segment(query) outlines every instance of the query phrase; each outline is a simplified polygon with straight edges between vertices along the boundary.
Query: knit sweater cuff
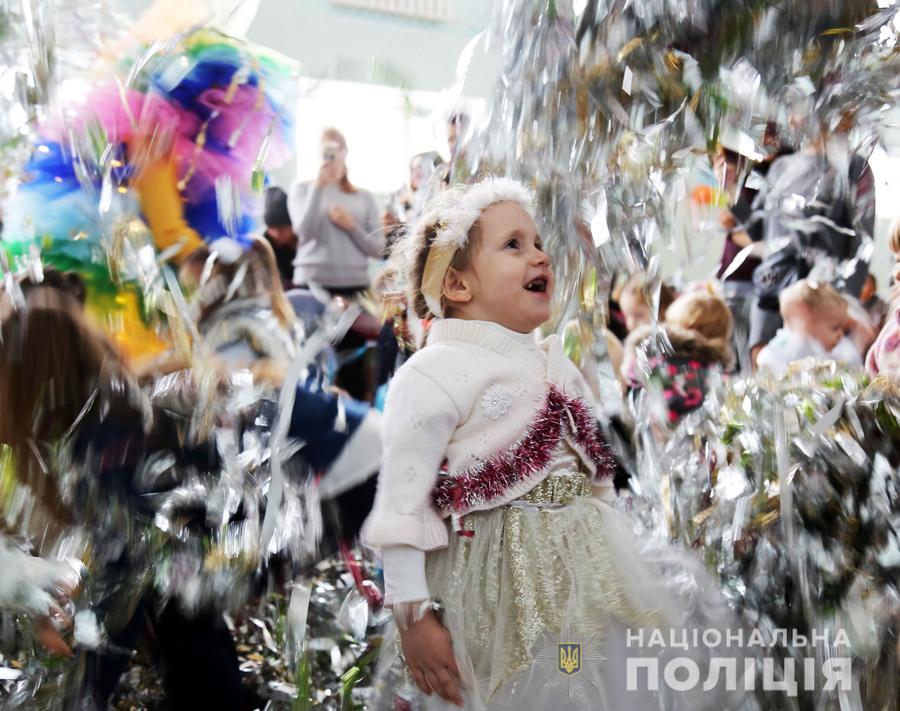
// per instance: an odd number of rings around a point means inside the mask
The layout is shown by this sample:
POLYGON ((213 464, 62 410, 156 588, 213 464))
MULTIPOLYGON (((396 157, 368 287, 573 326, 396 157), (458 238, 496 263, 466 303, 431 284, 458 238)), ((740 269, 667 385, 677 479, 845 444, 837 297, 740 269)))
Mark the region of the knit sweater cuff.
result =
POLYGON ((385 590, 385 604, 390 605, 426 600, 430 597, 425 569, 425 552, 409 546, 394 546, 383 549, 382 556, 385 590))
POLYGON ((447 547, 448 541, 448 527, 435 512, 429 510, 424 518, 421 513, 403 514, 392 512, 374 512, 365 523, 361 535, 362 542, 373 548, 383 548, 401 545, 411 546, 426 551, 447 547))

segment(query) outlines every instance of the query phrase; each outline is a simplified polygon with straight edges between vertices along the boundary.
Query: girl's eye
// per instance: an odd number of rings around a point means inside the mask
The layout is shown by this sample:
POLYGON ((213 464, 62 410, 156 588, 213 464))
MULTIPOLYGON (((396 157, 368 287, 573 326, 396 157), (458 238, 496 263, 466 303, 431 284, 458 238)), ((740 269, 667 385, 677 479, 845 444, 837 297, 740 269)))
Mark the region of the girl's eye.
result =
POLYGON ((505 248, 518 248, 519 244, 517 239, 511 239, 505 244, 505 248))
POLYGON ((535 246, 539 251, 544 251, 544 246, 542 242, 537 242, 536 241, 535 246))

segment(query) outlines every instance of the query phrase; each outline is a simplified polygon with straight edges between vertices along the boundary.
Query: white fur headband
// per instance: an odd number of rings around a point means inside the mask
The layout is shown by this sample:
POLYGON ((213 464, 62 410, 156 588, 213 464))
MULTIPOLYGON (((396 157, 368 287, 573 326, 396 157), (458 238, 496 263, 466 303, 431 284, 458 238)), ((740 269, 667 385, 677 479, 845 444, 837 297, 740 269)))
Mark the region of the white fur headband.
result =
POLYGON ((496 203, 508 201, 519 203, 532 215, 533 193, 521 182, 508 178, 487 178, 475 184, 454 186, 436 196, 426 208, 421 219, 423 226, 435 222, 442 224, 432 245, 440 247, 454 246, 459 250, 466 245, 469 232, 484 210, 496 203))
POLYGON ((466 246, 470 230, 485 210, 492 205, 502 202, 514 202, 520 205, 533 217, 533 194, 524 184, 509 178, 488 178, 470 186, 455 186, 438 195, 425 210, 415 233, 419 239, 423 239, 427 225, 438 223, 437 233, 431 246, 423 273, 421 290, 430 311, 436 316, 442 316, 441 299, 444 276, 456 251, 466 246))

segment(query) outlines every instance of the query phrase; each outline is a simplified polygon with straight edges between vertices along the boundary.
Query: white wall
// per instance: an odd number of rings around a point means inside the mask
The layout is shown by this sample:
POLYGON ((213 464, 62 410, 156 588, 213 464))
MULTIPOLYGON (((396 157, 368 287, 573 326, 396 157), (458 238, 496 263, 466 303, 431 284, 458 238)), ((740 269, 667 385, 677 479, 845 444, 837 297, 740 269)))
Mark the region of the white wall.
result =
MULTIPOLYGON (((348 142, 348 171, 354 183, 382 196, 399 189, 407 180, 409 159, 417 153, 435 150, 447 157, 445 125, 451 99, 443 92, 405 91, 392 87, 327 80, 303 80, 301 84, 301 97, 297 105, 296 176, 302 179, 312 179, 319 168, 318 141, 322 128, 333 125, 343 132, 348 142)), ((465 110, 476 119, 483 113, 484 101, 471 100, 465 103, 465 110)), ((286 182, 294 177, 293 167, 290 175, 280 170, 275 177, 278 182, 286 182)))
MULTIPOLYGON (((259 9, 247 32, 247 39, 266 46, 300 62, 303 76, 396 85, 415 90, 441 90, 453 84, 457 59, 468 42, 487 25, 494 0, 452 0, 452 21, 434 22, 406 18, 398 15, 346 8, 327 0, 259 0, 259 9)), ((470 90, 475 95, 485 96, 492 89, 494 77, 490 71, 480 71, 471 80, 470 90)), ((121 0, 120 5, 134 17, 150 5, 152 0, 121 0)), ((208 0, 214 5, 224 5, 223 0, 208 0)), ((186 4, 196 4, 201 0, 185 0, 186 4)))

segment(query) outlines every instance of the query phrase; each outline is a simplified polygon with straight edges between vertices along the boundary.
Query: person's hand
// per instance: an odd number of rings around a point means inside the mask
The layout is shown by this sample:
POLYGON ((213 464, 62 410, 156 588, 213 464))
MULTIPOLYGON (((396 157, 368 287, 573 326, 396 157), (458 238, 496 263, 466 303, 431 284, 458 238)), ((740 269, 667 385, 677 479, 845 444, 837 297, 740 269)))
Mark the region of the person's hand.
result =
POLYGON ((721 210, 719 217, 719 221, 722 227, 727 231, 729 231, 735 227, 737 223, 735 218, 733 214, 730 210, 721 210))
POLYGON ((334 161, 326 161, 322 163, 317 176, 316 183, 316 187, 323 187, 329 184, 338 182, 341 177, 337 163, 334 161))
POLYGON ((354 228, 355 222, 353 218, 345 208, 336 205, 330 208, 328 213, 329 217, 334 224, 341 229, 349 232, 354 228))
POLYGON ((389 210, 385 210, 382 216, 382 228, 385 234, 389 234, 394 229, 401 225, 399 218, 389 210))
MULTIPOLYGON (((56 625, 50 617, 45 616, 37 619, 34 624, 34 633, 37 640, 49 653, 56 655, 68 657, 72 657, 73 653, 71 649, 65 641, 58 630, 56 625)), ((61 610, 57 610, 54 615, 62 621, 64 628, 71 626, 71 621, 61 610)))
POLYGON ((453 654, 452 643, 449 631, 444 627, 433 612, 429 611, 421 619, 400 633, 402 650, 410 671, 418 686, 424 694, 431 695, 434 691, 442 698, 459 706, 463 705, 461 690, 460 674, 453 654))

